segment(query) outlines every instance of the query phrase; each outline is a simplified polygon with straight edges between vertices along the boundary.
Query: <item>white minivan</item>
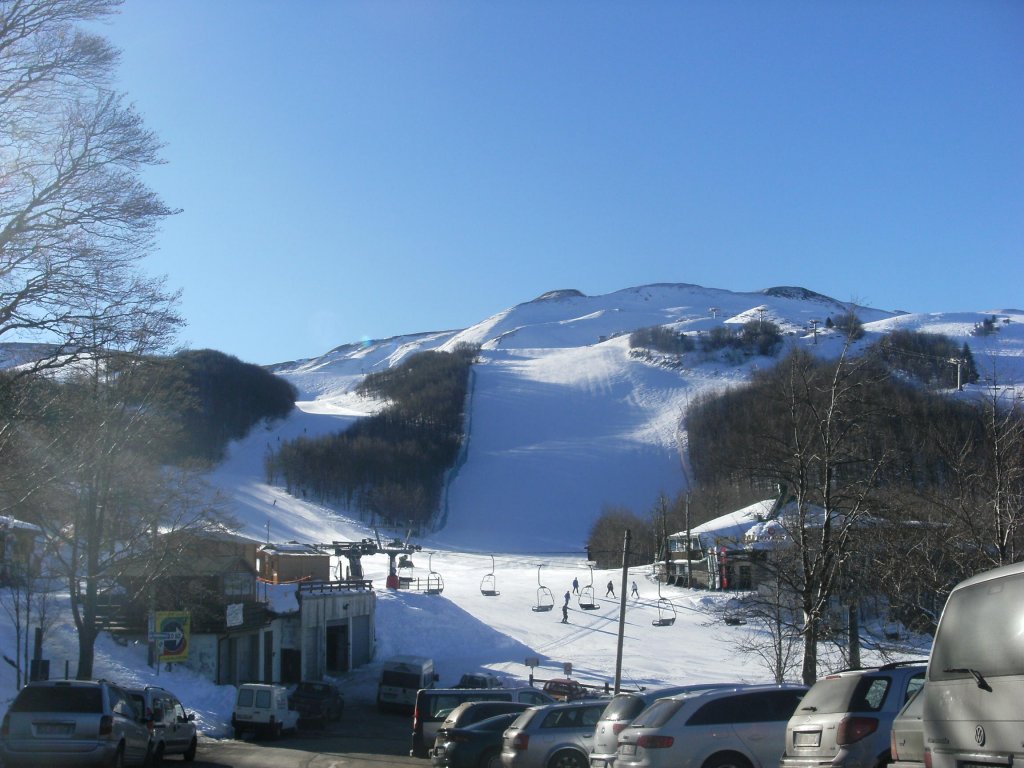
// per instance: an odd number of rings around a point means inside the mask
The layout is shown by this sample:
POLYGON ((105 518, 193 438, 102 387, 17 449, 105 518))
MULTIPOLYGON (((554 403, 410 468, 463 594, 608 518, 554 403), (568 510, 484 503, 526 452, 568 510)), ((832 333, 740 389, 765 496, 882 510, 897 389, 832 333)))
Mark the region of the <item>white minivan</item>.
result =
POLYGON ((284 685, 253 683, 245 683, 239 687, 231 722, 236 739, 247 731, 275 738, 286 732, 296 732, 298 727, 299 712, 290 709, 288 702, 288 690, 284 685))
POLYGON ((966 766, 983 766, 990 768, 1015 765, 1024 760, 1024 709, 1021 704, 1024 699, 1024 562, 982 573, 958 584, 951 593, 942 614, 935 636, 923 693, 923 722, 925 765, 929 768, 962 768, 966 766))
POLYGON ((382 711, 395 710, 413 710, 418 690, 433 688, 439 678, 432 658, 410 655, 398 655, 383 661, 378 687, 377 700, 378 709, 382 711))

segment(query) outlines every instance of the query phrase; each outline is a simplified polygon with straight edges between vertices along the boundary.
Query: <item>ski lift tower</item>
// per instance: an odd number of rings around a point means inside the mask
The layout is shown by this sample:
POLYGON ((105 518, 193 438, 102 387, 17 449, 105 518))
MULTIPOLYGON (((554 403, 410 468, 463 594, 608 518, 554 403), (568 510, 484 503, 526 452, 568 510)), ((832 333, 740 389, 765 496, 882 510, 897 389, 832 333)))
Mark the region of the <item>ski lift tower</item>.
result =
POLYGON ((400 589, 400 582, 396 562, 396 558, 402 557, 402 565, 411 567, 412 563, 410 557, 413 553, 421 550, 421 545, 410 544, 407 537, 405 543, 396 538, 387 544, 381 544, 378 538, 378 551, 389 556, 389 571, 385 586, 390 589, 400 589))

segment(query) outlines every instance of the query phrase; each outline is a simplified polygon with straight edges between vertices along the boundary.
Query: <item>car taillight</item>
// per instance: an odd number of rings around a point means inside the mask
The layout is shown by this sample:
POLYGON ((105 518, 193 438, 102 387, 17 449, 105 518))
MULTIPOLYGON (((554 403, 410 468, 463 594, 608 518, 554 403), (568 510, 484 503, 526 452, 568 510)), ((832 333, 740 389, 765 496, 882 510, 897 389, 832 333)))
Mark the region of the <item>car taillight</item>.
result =
POLYGON ((923 757, 924 759, 924 764, 925 768, 932 768, 932 754, 930 748, 925 748, 923 757))
POLYGON ((469 741, 469 735, 464 733, 454 732, 450 732, 447 736, 447 741, 457 743, 464 743, 469 741))
POLYGON ((415 707, 413 713, 413 720, 412 720, 414 732, 418 733, 422 732, 421 727, 418 707, 415 707))
POLYGON ((624 721, 625 722, 617 722, 612 724, 612 728, 613 734, 618 735, 621 731, 625 729, 629 723, 624 721))
POLYGON ((674 737, 658 735, 642 735, 637 738, 636 746, 646 749, 652 749, 671 748, 674 742, 674 737))
POLYGON ((855 743, 860 740, 873 733, 877 730, 879 722, 877 718, 859 717, 847 717, 840 722, 837 735, 837 744, 840 746, 846 746, 855 743))
POLYGON ((895 732, 891 731, 890 734, 890 752, 892 761, 896 761, 900 759, 899 758, 896 740, 895 732))
POLYGON ((99 727, 99 736, 110 736, 113 732, 113 717, 109 715, 104 715, 100 718, 99 727))
POLYGON ((514 750, 521 751, 528 749, 529 741, 529 734, 517 733, 513 738, 510 745, 514 750))

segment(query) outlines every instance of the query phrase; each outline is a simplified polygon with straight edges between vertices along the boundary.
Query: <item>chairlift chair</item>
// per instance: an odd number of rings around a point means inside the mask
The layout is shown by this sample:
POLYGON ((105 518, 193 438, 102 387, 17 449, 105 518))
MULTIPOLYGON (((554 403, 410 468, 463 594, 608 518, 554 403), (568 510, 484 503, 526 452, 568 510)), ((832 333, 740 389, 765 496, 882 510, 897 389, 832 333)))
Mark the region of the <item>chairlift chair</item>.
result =
POLYGON ((676 610, 673 603, 667 598, 661 596, 661 582, 658 580, 658 599, 657 603, 658 617, 652 623, 653 626, 661 627, 673 625, 676 619, 676 610))
POLYGON ((435 572, 432 568, 432 552, 428 556, 428 574, 427 579, 426 594, 433 595, 438 595, 442 593, 444 588, 443 579, 439 573, 435 572))
POLYGON ((597 610, 600 606, 596 602, 594 595, 593 582, 593 567, 589 565, 590 571, 590 584, 581 588, 578 600, 579 607, 584 610, 597 610))
POLYGON ((408 589, 411 585, 413 580, 413 571, 414 567, 412 559, 403 554, 399 559, 398 565, 396 571, 399 587, 408 589))
POLYGON ((484 575, 480 584, 480 590, 482 595, 492 597, 500 594, 496 588, 496 583, 494 571, 494 557, 492 554, 491 557, 492 567, 490 573, 484 575))
POLYGON ((554 600, 553 595, 549 589, 541 583, 540 576, 540 570, 544 565, 539 565, 537 575, 538 584, 537 595, 537 603, 531 608, 535 612, 544 612, 551 611, 554 606, 554 600))

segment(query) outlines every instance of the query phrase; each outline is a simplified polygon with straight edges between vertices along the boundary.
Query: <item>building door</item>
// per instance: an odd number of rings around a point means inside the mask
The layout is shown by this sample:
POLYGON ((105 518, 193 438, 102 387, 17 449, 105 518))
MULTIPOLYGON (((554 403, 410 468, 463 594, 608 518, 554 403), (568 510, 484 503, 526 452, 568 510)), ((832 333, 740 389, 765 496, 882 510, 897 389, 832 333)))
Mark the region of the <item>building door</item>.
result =
POLYGON ((273 645, 273 631, 265 631, 263 635, 263 682, 268 683, 273 683, 273 664, 274 660, 273 645))
POLYGON ((327 673, 335 675, 349 671, 349 642, 348 623, 327 626, 326 637, 325 664, 327 673))

